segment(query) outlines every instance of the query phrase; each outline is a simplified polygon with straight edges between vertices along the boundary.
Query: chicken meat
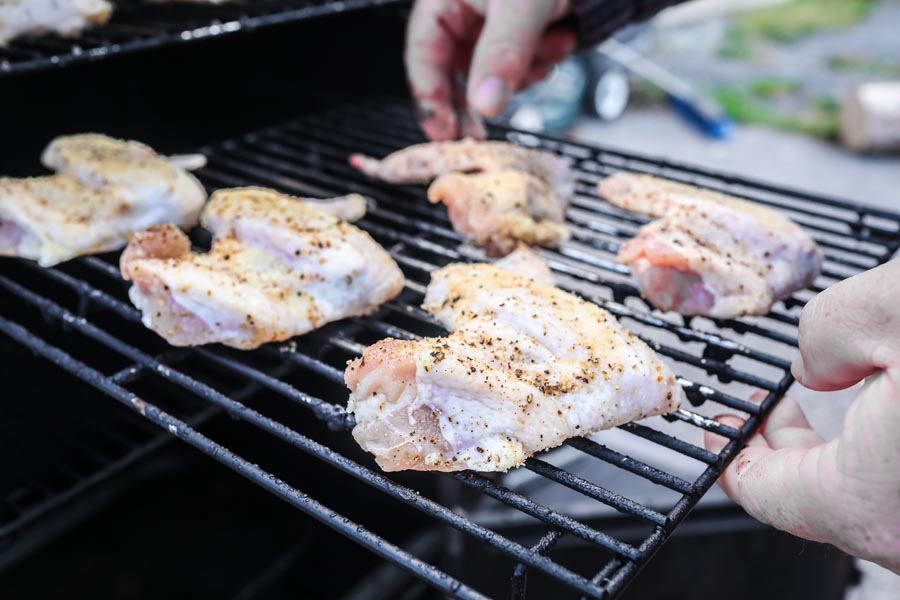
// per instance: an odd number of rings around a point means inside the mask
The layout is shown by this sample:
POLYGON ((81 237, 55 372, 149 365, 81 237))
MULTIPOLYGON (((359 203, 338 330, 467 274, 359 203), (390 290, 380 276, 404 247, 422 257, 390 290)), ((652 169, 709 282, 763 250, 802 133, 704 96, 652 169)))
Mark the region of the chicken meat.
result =
POLYGON ((514 251, 493 263, 496 266, 520 275, 534 279, 550 285, 556 285, 555 277, 548 263, 527 245, 521 244, 514 251))
POLYGON ((621 247, 618 261, 630 266, 643 294, 654 307, 687 315, 702 315, 719 318, 766 314, 775 301, 811 284, 822 270, 823 254, 809 234, 782 213, 760 205, 719 193, 646 175, 616 174, 599 182, 599 195, 614 205, 658 219, 641 228, 637 235, 621 247))
POLYGON ((447 206, 450 219, 455 230, 485 248, 490 256, 504 256, 514 249, 519 242, 534 245, 555 247, 569 238, 568 228, 563 224, 565 207, 544 181, 528 172, 508 170, 473 174, 452 173, 439 176, 428 189, 428 200, 433 203, 443 202, 447 206))
MULTIPOLYGON (((201 224, 213 234, 212 249, 207 253, 192 253, 188 238, 173 226, 156 227, 136 235, 123 253, 120 264, 123 277, 134 282, 129 294, 134 304, 142 311, 144 324, 176 346, 188 346, 216 342, 242 349, 254 348, 266 342, 281 341, 302 334, 342 318, 370 313, 401 292, 405 277, 386 251, 364 232, 333 215, 320 202, 312 203, 261 188, 222 189, 214 193, 201 217, 201 224)), ((346 197, 334 209, 340 213, 346 197)))
POLYGON ((124 246, 134 232, 157 224, 172 223, 185 228, 195 225, 206 198, 205 190, 195 178, 146 146, 136 142, 119 140, 96 134, 86 134, 56 138, 45 151, 42 158, 46 166, 57 171, 55 175, 22 179, 0 178, 0 255, 17 256, 36 260, 43 266, 50 266, 80 255, 113 250, 124 246))
POLYGON ((85 28, 102 25, 108 21, 112 12, 112 5, 105 0, 0 0, 0 47, 7 45, 10 41, 21 36, 39 35, 50 32, 66 36, 76 36, 85 28))
POLYGON ((561 200, 564 209, 573 195, 575 187, 574 175, 564 160, 549 152, 526 148, 505 142, 491 141, 478 141, 468 138, 460 141, 434 142, 414 145, 398 151, 380 160, 356 153, 350 157, 351 165, 371 177, 394 183, 426 183, 440 175, 451 173, 483 173, 513 170, 527 172, 546 182, 553 194, 561 200))
POLYGON ((434 272, 422 307, 453 333, 446 337, 411 340, 386 339, 373 345, 347 367, 344 378, 351 391, 348 409, 356 418, 353 436, 384 470, 503 471, 521 465, 530 455, 562 444, 567 438, 585 435, 626 422, 676 410, 685 396, 674 375, 647 345, 630 334, 606 310, 555 287, 492 265, 459 263, 434 272))

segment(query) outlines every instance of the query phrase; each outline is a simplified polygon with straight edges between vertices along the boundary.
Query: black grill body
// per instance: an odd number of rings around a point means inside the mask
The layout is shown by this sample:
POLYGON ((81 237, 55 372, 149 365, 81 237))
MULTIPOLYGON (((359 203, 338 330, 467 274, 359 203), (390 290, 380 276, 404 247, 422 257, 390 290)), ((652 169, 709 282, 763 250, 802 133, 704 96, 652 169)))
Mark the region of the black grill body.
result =
MULTIPOLYGON (((528 577, 560 597, 610 598, 619 595, 677 528, 793 381, 789 370, 800 309, 812 295, 839 280, 888 260, 900 246, 900 215, 679 164, 493 127, 492 137, 558 153, 571 164, 578 177, 577 197, 567 215, 574 239, 557 251, 542 250, 563 287, 602 305, 655 348, 674 368, 692 403, 672 415, 567 442, 561 449, 541 454, 507 476, 416 474, 385 475, 349 439, 342 370, 367 345, 387 336, 410 339, 442 332, 419 307, 431 271, 453 261, 481 260, 480 250, 467 246, 451 228, 442 207, 427 204, 422 186, 395 186, 369 180, 347 166, 348 154, 359 151, 379 156, 423 140, 406 101, 357 101, 200 148, 210 162, 197 176, 210 188, 258 184, 301 196, 327 197, 356 191, 373 199, 373 207, 359 224, 384 245, 403 268, 408 281, 403 293, 372 316, 335 323, 298 339, 245 353, 214 346, 174 351, 140 325, 138 312, 128 303, 113 255, 79 259, 51 270, 21 261, 4 261, 0 282, 4 308, 0 329, 6 337, 116 401, 323 524, 442 593, 456 598, 484 598, 504 587, 515 598, 526 597, 528 577), (783 210, 810 232, 826 252, 826 268, 814 287, 777 304, 767 316, 732 320, 689 319, 650 311, 615 258, 618 247, 647 221, 598 200, 594 187, 601 177, 619 170, 645 172, 737 195, 783 210), (259 458, 256 447, 194 426, 189 406, 228 412, 237 428, 277 440, 285 455, 315 459, 337 489, 363 490, 355 503, 326 504, 310 492, 303 471, 259 458), (493 557, 501 567, 477 580, 464 561, 444 560, 435 548, 469 548, 493 557), (597 474, 607 468, 644 484, 653 493, 630 495, 597 474), (714 431, 732 440, 718 455, 707 452, 697 441, 702 431, 714 431), (732 411, 748 419, 740 430, 719 424, 710 417, 732 411), (424 522, 419 535, 398 534, 397 522, 424 522), (370 497, 394 507, 390 512, 361 510, 370 497), (564 550, 573 544, 582 548, 576 561, 564 550), (756 391, 764 392, 761 401, 749 400, 756 391)), ((380 581, 386 586, 396 572, 387 571, 380 581)))
POLYGON ((103 60, 123 54, 142 52, 247 33, 266 28, 384 6, 409 4, 404 0, 345 0, 338 2, 331 0, 254 0, 216 5, 184 3, 156 4, 135 0, 116 0, 112 19, 106 25, 86 30, 76 37, 64 38, 53 35, 19 38, 0 48, 0 76, 25 74, 103 60))

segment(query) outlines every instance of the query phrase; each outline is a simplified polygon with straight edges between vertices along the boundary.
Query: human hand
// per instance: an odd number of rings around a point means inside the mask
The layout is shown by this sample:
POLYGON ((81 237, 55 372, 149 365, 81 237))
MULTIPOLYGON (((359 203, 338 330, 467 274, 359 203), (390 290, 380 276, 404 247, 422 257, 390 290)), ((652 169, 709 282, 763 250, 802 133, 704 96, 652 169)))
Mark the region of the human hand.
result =
MULTIPOLYGON (((718 484, 753 517, 806 539, 830 543, 851 554, 878 563, 900 575, 900 303, 900 258, 830 287, 808 303, 801 315, 799 334, 800 355, 791 368, 799 383, 818 391, 840 390, 867 379, 846 416, 841 436, 827 444, 811 429, 799 406, 790 398, 783 399, 757 433, 724 473, 718 484)), ((707 432, 705 443, 710 451, 719 452, 727 441, 707 432)), ((718 420, 734 427, 741 427, 741 419, 729 415, 718 420)))
POLYGON ((483 139, 485 132, 479 116, 497 116, 514 92, 545 77, 551 67, 572 52, 575 46, 575 33, 565 29, 547 29, 548 25, 565 15, 570 9, 568 0, 418 0, 414 5, 407 31, 405 58, 408 77, 423 129, 429 138, 436 141, 455 139, 465 135, 483 139), (467 87, 463 91, 461 81, 467 75, 467 87))

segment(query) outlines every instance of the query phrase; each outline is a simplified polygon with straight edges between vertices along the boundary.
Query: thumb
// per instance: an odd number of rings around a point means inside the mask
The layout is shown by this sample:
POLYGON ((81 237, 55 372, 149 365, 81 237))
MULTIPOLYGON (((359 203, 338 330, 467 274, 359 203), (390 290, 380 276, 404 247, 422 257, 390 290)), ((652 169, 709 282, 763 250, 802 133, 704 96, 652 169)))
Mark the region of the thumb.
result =
POLYGON ((485 116, 497 116, 512 94, 528 76, 532 62, 535 57, 542 34, 548 24, 562 16, 568 9, 569 2, 560 0, 522 0, 518 1, 500 0, 490 0, 487 5, 484 28, 474 50, 468 82, 467 101, 477 111, 485 116))
POLYGON ((900 312, 897 308, 897 299, 900 295, 900 260, 894 260, 885 264, 835 284, 811 300, 802 312, 799 327, 799 343, 800 355, 794 362, 792 371, 802 385, 821 391, 828 391, 846 388, 882 369, 895 364, 900 360, 900 312))

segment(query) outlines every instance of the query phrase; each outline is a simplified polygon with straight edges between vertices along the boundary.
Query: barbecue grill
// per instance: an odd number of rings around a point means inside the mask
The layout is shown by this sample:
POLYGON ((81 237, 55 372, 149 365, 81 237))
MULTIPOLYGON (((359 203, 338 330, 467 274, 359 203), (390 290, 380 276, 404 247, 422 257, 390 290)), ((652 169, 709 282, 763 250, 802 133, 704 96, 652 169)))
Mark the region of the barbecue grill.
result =
MULTIPOLYGON (((331 540, 350 540, 338 549, 326 541, 301 559, 303 569, 371 551, 384 565, 371 571, 350 561, 339 568, 347 599, 422 597, 410 580, 452 597, 616 597, 676 531, 791 382, 789 361, 795 351, 798 314, 813 292, 888 260, 900 246, 900 215, 680 164, 492 126, 491 137, 558 153, 578 174, 578 195, 567 213, 574 239, 557 251, 542 250, 561 286, 602 305, 668 359, 691 401, 678 412, 565 443, 506 475, 403 473, 386 475, 352 441, 342 374, 346 362, 376 340, 444 334, 419 305, 431 271, 448 263, 485 258, 452 230, 443 208, 426 203, 423 186, 397 186, 367 179, 346 164, 351 151, 380 156, 423 139, 406 100, 374 93, 402 86, 399 51, 401 20, 389 18, 407 3, 391 0, 276 0, 212 7, 121 2, 112 23, 73 40, 45 36, 0 48, 0 76, 1 95, 18 117, 7 124, 0 156, 5 176, 32 174, 23 157, 35 155, 51 135, 90 128, 144 141, 167 152, 200 151, 210 160, 197 175, 209 189, 243 185, 269 186, 294 195, 328 197, 357 191, 370 199, 370 211, 359 224, 388 249, 408 277, 404 293, 371 316, 334 323, 294 340, 245 353, 217 346, 175 350, 142 326, 118 272, 116 254, 78 259, 49 270, 15 258, 0 260, 0 347, 6 391, 0 409, 0 573, 70 525, 76 515, 93 513, 148 469, 160 469, 161 449, 176 453, 181 439, 319 522, 331 540), (619 246, 647 220, 599 201, 594 186, 601 177, 620 170, 645 172, 730 193, 781 209, 812 233, 827 254, 826 269, 814 287, 777 304, 767 316, 725 321, 656 313, 642 301, 625 268, 614 262, 619 246), (185 120, 183 99, 171 91, 196 89, 198 75, 229 92, 185 120), (718 456, 701 447, 705 429, 732 440, 718 456), (380 32, 363 53, 332 41, 346 35, 354 39, 380 32), (298 39, 322 52, 302 65, 291 59, 298 39), (748 419, 740 430, 725 427, 710 417, 731 411, 748 419), (337 12, 345 15, 300 30, 300 22, 337 12), (295 27, 271 27, 264 36, 230 35, 290 21, 295 27), (148 51, 117 61, 101 59, 139 50, 148 51), (63 91, 68 115, 51 100, 63 91), (186 49, 185 41, 220 40, 186 49), (273 126, 288 114, 301 116, 273 126)), ((198 230, 192 239, 201 249, 210 239, 198 230)), ((285 570, 291 563, 283 556, 273 565, 285 570)))
MULTIPOLYGON (((400 569, 454 598, 484 598, 501 583, 514 598, 525 598, 529 575, 562 597, 613 598, 620 593, 675 530, 793 382, 788 365, 795 350, 799 310, 813 294, 846 277, 885 262, 900 248, 900 215, 684 165, 517 131, 493 124, 492 137, 560 154, 577 174, 577 195, 568 213, 574 239, 558 250, 541 250, 563 287, 602 305, 669 360, 691 402, 676 413, 579 439, 528 460, 525 466, 504 477, 465 472, 453 474, 382 474, 371 458, 347 442, 354 419, 345 410, 344 364, 378 339, 439 335, 443 332, 419 306, 431 271, 451 262, 483 259, 479 249, 468 246, 451 228, 443 208, 426 203, 423 186, 396 186, 366 179, 346 164, 351 151, 380 156, 423 139, 406 100, 384 98, 343 105, 197 149, 210 159, 197 175, 209 189, 258 184, 296 195, 326 197, 357 191, 372 200, 368 215, 358 224, 386 247, 407 275, 403 293, 371 316, 334 323, 292 341, 242 353, 219 346, 173 350, 140 325, 140 315, 127 300, 115 254, 83 258, 48 270, 26 261, 5 260, 0 277, 3 307, 0 328, 7 338, 116 401, 400 569), (647 221, 597 199, 594 186, 601 177, 622 170, 648 173, 725 192, 783 210, 811 233, 827 254, 825 268, 814 287, 777 304, 769 315, 738 320, 714 320, 653 312, 615 260, 619 245, 647 221), (328 467, 336 487, 356 479, 374 495, 389 497, 410 517, 432 523, 413 541, 402 545, 384 521, 352 519, 305 493, 303 474, 284 468, 277 472, 257 464, 251 448, 235 451, 198 430, 196 420, 209 410, 225 411, 241 423, 284 442, 285 452, 310 455, 328 467), (477 547, 508 567, 486 585, 467 579, 467 572, 434 559, 434 541, 477 547), (610 466, 654 487, 653 499, 630 497, 585 473, 568 470, 573 456, 610 466), (588 573, 554 557, 555 545, 579 542, 597 559, 588 573), (698 440, 703 431, 713 431, 731 440, 718 456, 705 450, 698 440), (255 404, 257 391, 278 399, 280 410, 291 414, 290 425, 269 415, 269 405, 255 404), (748 418, 741 430, 723 426, 710 417, 730 411, 748 418), (656 447, 673 460, 653 463, 626 449, 656 447), (555 502, 542 493, 556 487, 578 501, 555 502), (590 517, 604 512, 618 515, 618 530, 590 517), (751 400, 754 391, 764 392, 760 401, 751 400)), ((193 235, 197 245, 209 243, 200 232, 193 235)))

